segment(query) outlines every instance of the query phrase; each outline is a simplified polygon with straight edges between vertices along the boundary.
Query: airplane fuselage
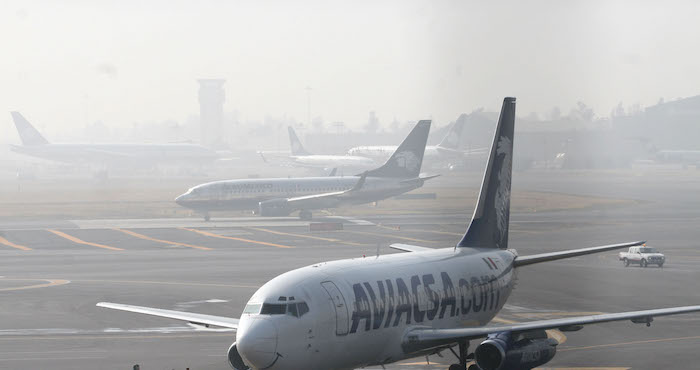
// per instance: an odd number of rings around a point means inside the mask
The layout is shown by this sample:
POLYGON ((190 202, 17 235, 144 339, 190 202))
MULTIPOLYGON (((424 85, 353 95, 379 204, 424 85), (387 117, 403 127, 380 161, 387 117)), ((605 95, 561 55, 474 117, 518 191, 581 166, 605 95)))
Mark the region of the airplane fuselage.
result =
MULTIPOLYGON (((259 289, 251 298, 240 320, 236 344, 245 361, 257 369, 351 369, 365 366, 385 364, 416 356, 415 347, 408 353, 402 340, 407 330, 418 327, 447 328, 482 326, 488 323, 504 305, 515 285, 516 275, 512 265, 516 253, 507 250, 446 248, 423 253, 407 253, 351 259, 318 264, 291 271, 275 278, 259 289), (309 308, 309 312, 297 317, 287 309, 278 309, 269 315, 269 305, 297 305, 303 301, 309 308), (255 311, 259 304, 263 313, 255 311)), ((420 348, 428 352, 433 348, 420 348)))
POLYGON ((345 155, 319 155, 314 154, 310 155, 303 155, 291 156, 294 163, 303 166, 317 168, 322 168, 326 169, 331 168, 338 167, 361 170, 368 169, 377 165, 377 164, 373 159, 361 156, 345 155))
MULTIPOLYGON (((317 194, 344 191, 352 188, 359 180, 360 176, 345 176, 341 177, 316 177, 253 179, 216 181, 199 185, 190 189, 184 194, 176 198, 176 202, 182 206, 201 212, 214 211, 253 210, 257 209, 260 202, 274 199, 296 197, 317 194)), ((409 191, 422 186, 422 181, 418 180, 406 182, 401 179, 379 178, 368 177, 363 188, 352 197, 347 200, 347 204, 359 204, 377 201, 409 191)))
POLYGON ((218 158, 217 153, 200 145, 182 143, 164 144, 81 144, 55 143, 57 144, 48 144, 25 146, 11 146, 12 150, 19 153, 50 160, 72 163, 85 163, 110 165, 119 164, 128 164, 136 166, 142 165, 196 163, 212 162, 218 158))

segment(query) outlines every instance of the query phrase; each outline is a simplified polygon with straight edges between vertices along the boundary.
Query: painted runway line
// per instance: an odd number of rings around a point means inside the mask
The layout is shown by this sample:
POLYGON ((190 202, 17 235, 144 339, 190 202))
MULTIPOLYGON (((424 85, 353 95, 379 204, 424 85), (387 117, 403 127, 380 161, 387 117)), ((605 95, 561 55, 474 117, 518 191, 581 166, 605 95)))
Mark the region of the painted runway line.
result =
POLYGON ((173 241, 164 240, 150 237, 149 236, 134 232, 129 230, 116 228, 112 230, 119 231, 132 236, 142 239, 170 245, 177 245, 190 248, 202 250, 208 250, 206 251, 212 250, 212 248, 201 246, 184 243, 173 241))
POLYGON ((0 244, 14 248, 21 250, 28 251, 32 250, 31 248, 13 243, 4 238, 0 236, 0 244))
POLYGON ((276 247, 279 248, 293 248, 295 247, 284 245, 278 244, 259 241, 252 240, 243 238, 234 237, 221 235, 205 231, 196 229, 181 227, 180 229, 196 233, 210 237, 218 238, 223 239, 233 240, 263 245, 276 247))
POLYGON ((54 279, 56 280, 42 279, 8 279, 3 278, 0 281, 35 281, 37 280, 42 281, 46 281, 46 283, 36 284, 26 286, 12 287, 4 288, 0 288, 0 291, 4 292, 5 291, 13 291, 33 289, 49 287, 64 285, 70 283, 70 280, 54 279))
POLYGON ((75 237, 60 231, 52 229, 48 229, 46 230, 56 235, 78 244, 87 245, 110 250, 118 251, 122 251, 125 249, 105 245, 96 243, 88 242, 75 237))
POLYGON ((252 227, 245 227, 248 229, 257 231, 270 233, 278 235, 284 235, 304 238, 332 242, 350 245, 357 246, 366 246, 366 244, 345 241, 339 239, 322 237, 310 235, 301 234, 285 232, 277 231, 264 228, 252 227))

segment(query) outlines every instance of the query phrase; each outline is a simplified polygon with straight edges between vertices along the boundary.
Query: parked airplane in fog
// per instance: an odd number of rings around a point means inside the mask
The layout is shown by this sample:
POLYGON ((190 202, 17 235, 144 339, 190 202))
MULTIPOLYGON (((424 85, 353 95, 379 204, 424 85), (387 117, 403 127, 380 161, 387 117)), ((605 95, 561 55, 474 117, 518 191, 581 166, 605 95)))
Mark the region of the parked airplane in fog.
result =
POLYGON ((218 181, 199 185, 190 189, 184 194, 175 199, 178 204, 204 214, 205 219, 209 221, 209 212, 214 211, 241 210, 257 210, 261 216, 286 216, 296 211, 300 211, 299 216, 303 219, 311 219, 311 210, 332 208, 348 204, 360 204, 378 201, 413 190, 422 186, 425 181, 436 176, 421 176, 420 171, 427 139, 430 128, 430 120, 420 121, 384 165, 356 176, 252 179, 218 181))
MULTIPOLYGON (((635 242, 523 256, 508 247, 508 241, 515 107, 515 98, 505 98, 474 214, 463 238, 455 247, 436 249, 400 244, 391 246, 409 253, 319 263, 282 274, 265 284, 251 297, 239 319, 103 302, 97 306, 237 330, 236 339, 228 351, 229 364, 235 369, 279 370, 352 369, 370 366, 380 366, 405 359, 450 351, 456 355, 457 361, 449 370, 465 370, 468 358, 476 361, 469 370, 530 369, 546 363, 554 357, 558 342, 546 335, 545 330, 577 331, 590 324, 625 320, 650 325, 654 317, 700 311, 700 306, 692 306, 542 320, 487 326, 503 307, 514 288, 518 269, 534 264, 639 245, 644 242, 635 242), (470 340, 480 340, 473 353, 469 353, 468 346, 470 340)), ((653 356, 647 352, 640 352, 638 356, 653 356)))
POLYGON ((163 164, 187 165, 199 165, 211 162, 219 158, 217 153, 203 146, 189 143, 155 144, 120 143, 110 144, 93 144, 79 143, 75 144, 61 143, 50 143, 18 112, 10 112, 22 142, 22 146, 12 145, 11 149, 16 152, 45 159, 71 163, 83 163, 109 167, 127 166, 132 167, 145 167, 163 164))
MULTIPOLYGON (((288 130, 291 150, 289 155, 285 155, 282 159, 281 163, 287 163, 293 166, 324 169, 337 168, 354 171, 360 171, 369 169, 374 167, 378 164, 372 159, 364 156, 348 155, 329 155, 313 154, 306 150, 302 144, 293 128, 289 125, 288 130)), ((272 152, 260 151, 259 153, 267 163, 267 156, 279 157, 281 153, 277 152, 272 152)))
MULTIPOLYGON (((464 150, 460 149, 460 144, 463 130, 468 117, 466 114, 462 114, 448 131, 446 135, 438 145, 430 145, 425 148, 425 160, 439 160, 452 164, 456 164, 471 156, 481 156, 486 157, 488 148, 483 148, 471 150, 464 150)), ((348 155, 367 157, 380 160, 383 160, 396 150, 396 146, 387 145, 389 146, 362 146, 354 147, 348 150, 348 155)))

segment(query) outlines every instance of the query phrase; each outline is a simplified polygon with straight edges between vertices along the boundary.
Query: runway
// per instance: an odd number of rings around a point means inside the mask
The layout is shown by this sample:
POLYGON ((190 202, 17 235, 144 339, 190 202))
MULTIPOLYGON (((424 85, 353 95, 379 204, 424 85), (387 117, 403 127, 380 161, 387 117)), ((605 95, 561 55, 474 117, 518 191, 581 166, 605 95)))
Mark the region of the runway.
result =
MULTIPOLYGON (((289 270, 322 261, 355 257, 374 258, 376 254, 399 253, 388 248, 392 242, 415 244, 434 248, 451 247, 458 241, 471 214, 471 205, 465 205, 464 213, 407 215, 369 213, 364 216, 319 218, 318 222, 342 222, 343 231, 309 232, 309 223, 294 218, 268 219, 253 217, 216 219, 208 223, 196 218, 92 220, 54 220, 30 222, 0 221, 0 310, 3 316, 0 335, 0 369, 130 369, 137 363, 144 369, 228 369, 225 354, 235 335, 232 331, 206 330, 170 320, 96 308, 96 302, 108 301, 237 317, 253 292, 272 277, 289 270)), ((613 252, 521 268, 518 284, 499 320, 518 321, 695 304, 700 303, 698 229, 697 192, 684 191, 700 185, 687 182, 681 190, 658 192, 651 185, 630 183, 627 192, 641 202, 618 208, 512 214, 510 243, 521 255, 642 239, 666 253, 668 261, 664 268, 623 267, 613 252)), ((696 349, 700 344, 700 314, 657 318, 650 328, 628 322, 593 325, 561 336, 557 355, 545 368, 642 369, 693 368, 699 359, 696 349)), ((444 369, 455 359, 446 351, 442 357, 419 358, 386 367, 390 369, 444 369)), ((574 193, 591 193, 591 186, 568 190, 574 193)), ((565 190, 552 185, 552 191, 565 190)))

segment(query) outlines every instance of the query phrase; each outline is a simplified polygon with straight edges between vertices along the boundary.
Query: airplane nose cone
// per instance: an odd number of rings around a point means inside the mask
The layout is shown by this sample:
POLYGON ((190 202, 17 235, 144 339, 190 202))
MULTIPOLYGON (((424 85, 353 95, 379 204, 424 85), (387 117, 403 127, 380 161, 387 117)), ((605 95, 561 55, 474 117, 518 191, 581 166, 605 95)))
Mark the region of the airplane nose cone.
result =
POLYGON ((175 198, 175 202, 179 205, 183 206, 186 202, 186 194, 183 194, 175 198))
POLYGON ((278 355, 276 351, 277 347, 277 330, 273 323, 268 318, 252 318, 241 325, 237 331, 236 342, 237 348, 245 363, 255 369, 262 369, 270 367, 277 361, 278 355))

